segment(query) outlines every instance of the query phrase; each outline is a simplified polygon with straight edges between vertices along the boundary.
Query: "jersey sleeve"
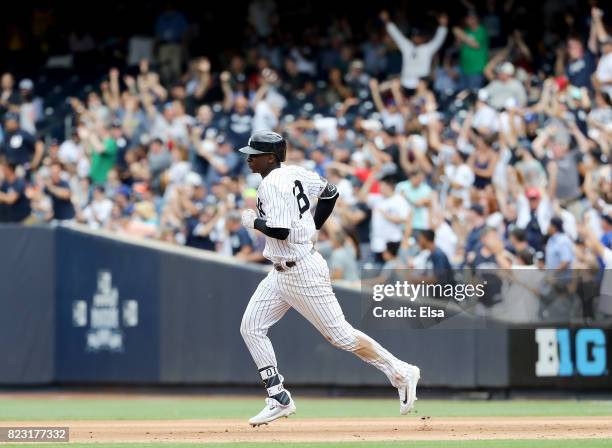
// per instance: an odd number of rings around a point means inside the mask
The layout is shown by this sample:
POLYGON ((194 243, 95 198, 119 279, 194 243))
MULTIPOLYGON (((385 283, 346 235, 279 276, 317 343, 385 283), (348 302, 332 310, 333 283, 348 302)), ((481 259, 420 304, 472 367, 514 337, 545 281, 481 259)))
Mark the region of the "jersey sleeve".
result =
POLYGON ((261 190, 262 207, 265 214, 266 225, 271 228, 282 228, 291 229, 292 225, 292 217, 296 212, 293 210, 295 199, 289 191, 284 191, 278 186, 273 183, 269 183, 261 190))
POLYGON ((302 174, 303 180, 306 185, 306 189, 309 197, 318 198, 321 194, 327 185, 328 181, 316 173, 308 170, 304 170, 302 174))

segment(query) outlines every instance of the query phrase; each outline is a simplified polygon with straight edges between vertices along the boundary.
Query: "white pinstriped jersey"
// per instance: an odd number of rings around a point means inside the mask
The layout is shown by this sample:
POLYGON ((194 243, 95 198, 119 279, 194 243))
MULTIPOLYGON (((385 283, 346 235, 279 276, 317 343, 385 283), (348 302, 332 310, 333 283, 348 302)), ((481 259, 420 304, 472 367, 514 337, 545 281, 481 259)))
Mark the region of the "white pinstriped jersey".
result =
POLYGON ((273 170, 263 179, 258 188, 257 195, 257 212, 259 217, 266 220, 266 226, 273 228, 289 228, 290 232, 287 240, 280 240, 266 236, 266 244, 263 253, 264 257, 274 262, 289 261, 297 261, 309 253, 312 248, 312 238, 316 231, 312 213, 310 211, 311 207, 327 185, 327 181, 315 173, 299 166, 293 165, 284 165, 279 168, 273 170))

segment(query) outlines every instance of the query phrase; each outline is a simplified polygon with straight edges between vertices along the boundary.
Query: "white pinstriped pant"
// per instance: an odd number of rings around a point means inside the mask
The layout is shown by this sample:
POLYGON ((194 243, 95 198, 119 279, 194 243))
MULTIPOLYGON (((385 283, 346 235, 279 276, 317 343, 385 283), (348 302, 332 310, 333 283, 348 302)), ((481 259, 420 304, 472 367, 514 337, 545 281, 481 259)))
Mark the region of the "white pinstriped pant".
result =
POLYGON ((292 307, 313 324, 317 329, 332 345, 355 354, 363 360, 379 369, 387 376, 394 387, 398 387, 403 379, 404 364, 370 337, 352 327, 346 320, 331 286, 328 267, 322 256, 318 253, 310 254, 299 260, 295 266, 283 272, 272 270, 260 284, 251 298, 244 313, 240 329, 241 333, 258 369, 269 366, 277 367, 277 361, 271 341, 267 336, 268 329, 282 318, 285 313, 292 307))

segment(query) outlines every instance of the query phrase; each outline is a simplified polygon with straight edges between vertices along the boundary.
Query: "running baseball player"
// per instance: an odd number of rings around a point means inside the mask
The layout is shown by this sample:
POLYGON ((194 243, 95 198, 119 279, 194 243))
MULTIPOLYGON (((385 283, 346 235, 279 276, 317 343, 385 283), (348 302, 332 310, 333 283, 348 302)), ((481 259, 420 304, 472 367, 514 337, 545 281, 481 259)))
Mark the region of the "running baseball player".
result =
POLYGON ((257 211, 248 208, 242 215, 242 223, 246 228, 257 229, 267 237, 263 255, 272 261, 274 269, 261 282, 247 305, 241 324, 240 331, 254 360, 267 391, 266 405, 261 412, 248 421, 254 427, 295 413, 296 407, 290 393, 283 385, 283 376, 279 373, 275 353, 267 332, 292 307, 312 323, 321 334, 334 346, 350 352, 382 371, 399 393, 401 415, 407 414, 414 405, 420 373, 419 368, 399 360, 370 337, 351 326, 346 320, 332 289, 327 265, 323 258, 314 248, 311 240, 331 214, 338 196, 337 188, 315 173, 298 166, 281 165, 286 156, 286 143, 282 136, 272 131, 259 131, 252 135, 246 147, 239 150, 248 155, 247 162, 252 172, 261 174, 262 179, 257 192, 257 211), (310 210, 313 200, 318 200, 313 216, 310 210))

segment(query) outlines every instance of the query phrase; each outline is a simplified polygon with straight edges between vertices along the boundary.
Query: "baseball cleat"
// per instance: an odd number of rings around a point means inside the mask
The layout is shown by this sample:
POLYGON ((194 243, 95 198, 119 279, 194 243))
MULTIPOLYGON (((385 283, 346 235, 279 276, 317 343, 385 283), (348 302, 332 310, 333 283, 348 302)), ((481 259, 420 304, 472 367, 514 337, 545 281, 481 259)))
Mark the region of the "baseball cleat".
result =
POLYGON ((407 415, 413 407, 416 400, 417 400, 416 393, 417 385, 420 378, 420 369, 416 366, 407 364, 405 378, 404 376, 404 381, 398 389, 400 404, 400 415, 407 415))
POLYGON ((294 414, 296 410, 295 404, 290 395, 290 403, 287 405, 282 405, 276 400, 269 397, 265 399, 266 405, 259 414, 249 419, 249 424, 254 427, 267 424, 277 419, 294 414))

